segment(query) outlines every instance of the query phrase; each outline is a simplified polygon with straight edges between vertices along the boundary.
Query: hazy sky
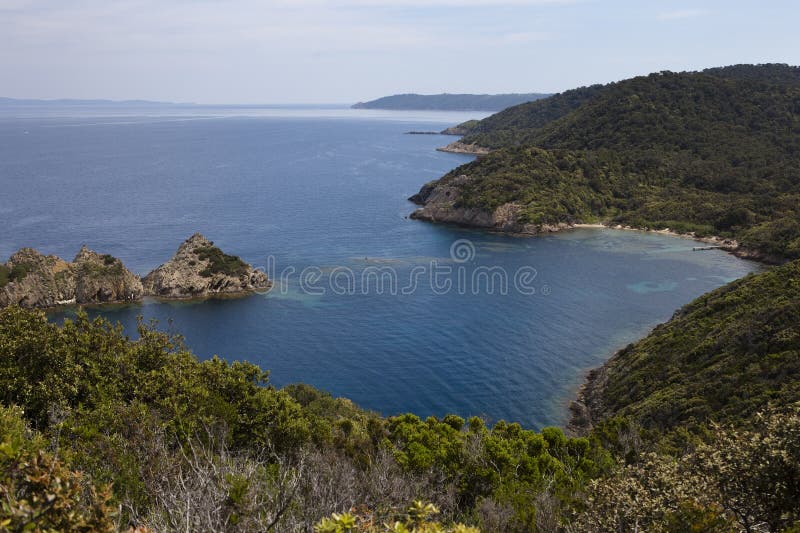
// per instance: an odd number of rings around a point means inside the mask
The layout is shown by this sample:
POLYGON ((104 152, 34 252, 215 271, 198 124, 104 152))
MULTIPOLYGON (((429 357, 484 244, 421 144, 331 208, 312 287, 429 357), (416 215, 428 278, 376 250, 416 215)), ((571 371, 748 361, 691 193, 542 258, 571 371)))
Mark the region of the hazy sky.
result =
POLYGON ((783 62, 800 65, 800 1, 759 1, 433 0, 0 0, 0 96, 39 98, 79 98, 146 99, 206 103, 353 102, 401 92, 439 93, 554 92, 590 83, 611 81, 659 70, 684 70, 746 62, 783 62))

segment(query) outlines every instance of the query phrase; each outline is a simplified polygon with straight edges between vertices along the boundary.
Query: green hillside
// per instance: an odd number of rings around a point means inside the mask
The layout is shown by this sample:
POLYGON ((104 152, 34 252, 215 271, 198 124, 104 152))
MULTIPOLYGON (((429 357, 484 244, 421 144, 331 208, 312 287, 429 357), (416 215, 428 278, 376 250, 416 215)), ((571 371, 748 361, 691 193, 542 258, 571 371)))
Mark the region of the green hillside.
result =
POLYGON ((653 74, 603 86, 578 89, 540 101, 511 108, 482 121, 461 141, 498 149, 494 153, 448 173, 439 183, 450 184, 455 176, 466 175, 470 178, 455 206, 479 207, 491 211, 506 201, 521 204, 524 222, 543 223, 602 221, 732 238, 764 257, 800 257, 800 86, 797 67, 769 65, 731 67, 701 72, 653 74))
MULTIPOLYGON (((463 141, 493 148, 532 144, 547 148, 647 148, 658 145, 681 148, 694 142, 707 143, 706 133, 722 125, 737 124, 749 131, 733 131, 734 136, 748 135, 780 125, 786 111, 797 112, 793 104, 771 102, 772 98, 784 99, 783 90, 800 87, 800 67, 777 64, 762 65, 739 65, 682 73, 662 72, 609 84, 577 88, 543 99, 506 109, 482 120, 463 141), (690 139, 680 140, 674 135, 690 133, 690 139), (580 108, 574 119, 565 118, 580 108)), ((784 127, 795 122, 783 122, 784 127)))
POLYGON ((697 428, 711 420, 727 423, 744 421, 769 404, 788 405, 800 401, 800 261, 795 261, 761 274, 749 276, 704 295, 675 313, 670 321, 658 327, 644 339, 625 348, 594 375, 588 395, 589 402, 595 405, 599 419, 617 416, 630 418, 646 429, 659 433, 697 428))

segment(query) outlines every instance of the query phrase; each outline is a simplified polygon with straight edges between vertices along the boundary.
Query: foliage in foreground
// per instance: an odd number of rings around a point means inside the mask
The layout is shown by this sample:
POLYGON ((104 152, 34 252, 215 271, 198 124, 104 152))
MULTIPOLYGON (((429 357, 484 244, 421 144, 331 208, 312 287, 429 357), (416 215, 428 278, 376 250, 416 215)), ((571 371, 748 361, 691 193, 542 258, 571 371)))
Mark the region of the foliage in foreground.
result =
POLYGON ((604 385, 595 391, 601 420, 588 438, 568 438, 556 427, 536 432, 502 421, 489 428, 480 418, 420 418, 411 414, 382 418, 302 384, 275 390, 259 367, 217 359, 198 361, 178 340, 142 324, 136 341, 101 319, 90 321, 84 313, 60 327, 48 322, 42 313, 11 307, 0 311, 0 489, 3 497, 0 524, 87 530, 139 527, 160 531, 310 531, 314 528, 358 527, 363 531, 437 528, 457 531, 460 523, 487 531, 789 531, 800 518, 800 410, 798 392, 800 261, 739 281, 699 298, 646 338, 617 356, 606 370, 604 385), (407 507, 414 501, 428 502, 441 512, 432 520, 415 524, 407 507))
POLYGON ((381 512, 421 499, 437 506, 444 523, 500 524, 502 529, 529 531, 540 517, 533 500, 546 501, 548 510, 568 505, 575 491, 610 465, 608 455, 585 439, 568 438, 555 427, 537 433, 503 421, 489 428, 478 417, 467 421, 455 416, 423 420, 411 414, 384 419, 303 385, 280 390, 268 385, 266 373, 248 363, 229 363, 217 358, 200 362, 175 339, 142 324, 135 342, 102 319, 90 321, 84 313, 60 327, 48 322, 43 314, 12 307, 0 311, 0 401, 11 410, 17 405, 32 438, 41 439, 69 470, 80 472, 88 487, 112 487, 108 505, 118 507, 121 526, 147 526, 157 530, 261 531, 269 527, 281 531, 308 530, 325 516, 363 505, 381 512))
POLYGON ((394 511, 384 516, 377 516, 374 512, 365 509, 360 512, 335 513, 330 517, 324 518, 314 526, 315 533, 479 533, 479 529, 462 524, 444 525, 433 519, 440 512, 434 505, 417 500, 403 512, 394 511))
POLYGON ((638 529, 648 531, 712 531, 784 531, 800 524, 800 403, 794 405, 757 414, 748 429, 727 425, 712 424, 705 439, 679 457, 649 453, 642 454, 636 462, 617 468, 613 474, 601 480, 592 481, 587 488, 587 502, 592 512, 579 515, 573 526, 589 531, 626 531, 638 529))

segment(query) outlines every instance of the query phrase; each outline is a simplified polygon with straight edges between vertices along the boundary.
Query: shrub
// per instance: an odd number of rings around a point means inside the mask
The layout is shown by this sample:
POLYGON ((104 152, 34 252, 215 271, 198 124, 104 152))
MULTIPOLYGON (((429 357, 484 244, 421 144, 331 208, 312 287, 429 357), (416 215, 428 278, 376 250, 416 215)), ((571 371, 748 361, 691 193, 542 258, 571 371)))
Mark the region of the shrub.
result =
POLYGON ((244 275, 248 272, 248 265, 239 257, 226 254, 217 247, 213 246, 197 247, 193 252, 201 260, 208 261, 208 265, 199 274, 204 277, 211 277, 215 274, 219 273, 234 277, 244 275))

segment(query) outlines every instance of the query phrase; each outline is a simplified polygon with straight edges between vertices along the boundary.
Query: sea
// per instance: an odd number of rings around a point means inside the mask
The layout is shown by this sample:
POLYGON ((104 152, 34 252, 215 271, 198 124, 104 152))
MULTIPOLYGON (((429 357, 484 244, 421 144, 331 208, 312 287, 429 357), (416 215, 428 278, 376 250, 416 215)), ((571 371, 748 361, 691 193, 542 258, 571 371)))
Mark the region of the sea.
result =
MULTIPOLYGON (((250 361, 270 371, 270 382, 277 387, 302 381, 386 416, 411 412, 423 417, 453 414, 519 422, 527 429, 566 424, 569 404, 588 370, 603 363, 618 349, 638 339, 697 296, 762 268, 719 250, 694 251, 694 240, 647 232, 587 227, 528 239, 408 219, 415 206, 406 199, 423 185, 473 158, 435 150, 455 139, 444 135, 409 135, 409 131, 437 131, 485 113, 352 110, 344 106, 208 106, 150 107, 117 105, 0 109, 0 262, 22 246, 71 260, 82 245, 119 257, 135 274, 144 275, 170 258, 184 239, 199 231, 225 251, 267 271, 275 283, 271 291, 243 298, 184 302, 155 301, 87 309, 90 314, 118 322, 135 338, 137 319, 156 320, 159 328, 180 335, 197 357, 250 361)), ((75 308, 49 313, 55 323, 75 316, 75 308)))

